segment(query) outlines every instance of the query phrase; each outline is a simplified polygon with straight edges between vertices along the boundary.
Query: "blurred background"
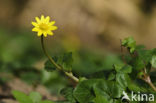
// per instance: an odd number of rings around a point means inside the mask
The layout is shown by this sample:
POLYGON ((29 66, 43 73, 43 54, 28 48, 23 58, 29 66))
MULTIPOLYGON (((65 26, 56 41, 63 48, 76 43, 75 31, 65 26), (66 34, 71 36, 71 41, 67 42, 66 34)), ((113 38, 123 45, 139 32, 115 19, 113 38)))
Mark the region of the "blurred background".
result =
POLYGON ((45 98, 52 100, 60 100, 64 98, 59 95, 59 90, 66 86, 72 84, 58 72, 46 72, 44 69, 44 62, 47 60, 42 51, 40 43, 40 38, 36 36, 36 33, 31 32, 32 26, 30 21, 35 21, 34 17, 43 15, 52 17, 50 18, 56 21, 55 25, 59 27, 58 31, 54 31, 54 36, 49 36, 46 41, 46 46, 49 52, 53 56, 65 52, 73 52, 74 60, 73 70, 75 75, 84 76, 88 76, 97 72, 107 69, 111 69, 113 64, 121 61, 119 57, 121 53, 120 48, 120 40, 126 37, 131 36, 137 41, 137 44, 144 44, 148 48, 154 48, 156 43, 156 0, 0 0, 0 101, 4 101, 9 103, 13 103, 13 99, 10 99, 11 95, 11 90, 18 90, 23 91, 27 93, 31 91, 37 91, 41 93, 45 98))

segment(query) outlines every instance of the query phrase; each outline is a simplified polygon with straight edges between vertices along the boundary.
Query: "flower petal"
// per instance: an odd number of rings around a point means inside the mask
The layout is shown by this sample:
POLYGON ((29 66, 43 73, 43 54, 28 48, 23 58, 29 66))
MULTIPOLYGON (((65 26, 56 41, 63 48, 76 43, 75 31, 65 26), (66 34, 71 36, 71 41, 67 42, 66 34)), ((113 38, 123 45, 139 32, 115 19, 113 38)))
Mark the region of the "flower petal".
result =
POLYGON ((35 22, 32 22, 32 25, 37 27, 39 25, 35 22))
POLYGON ((53 26, 49 29, 51 30, 55 30, 59 28, 57 26, 53 26))
POLYGON ((50 31, 46 32, 50 35, 53 35, 53 32, 50 31))
POLYGON ((43 34, 46 38, 47 36, 47 32, 44 32, 43 34))
POLYGON ((40 36, 42 35, 42 32, 40 30, 37 35, 40 36))
POLYGON ((35 18, 38 24, 39 23, 41 22, 39 18, 37 17, 35 17, 35 18))
POLYGON ((36 28, 34 28, 31 30, 36 32, 40 30, 39 29, 35 27, 36 28))
POLYGON ((44 20, 44 15, 41 15, 41 22, 45 21, 44 20))
POLYGON ((55 21, 53 21, 49 23, 50 26, 55 24, 55 21))
POLYGON ((48 23, 49 23, 50 19, 50 17, 48 16, 45 18, 45 22, 48 23))

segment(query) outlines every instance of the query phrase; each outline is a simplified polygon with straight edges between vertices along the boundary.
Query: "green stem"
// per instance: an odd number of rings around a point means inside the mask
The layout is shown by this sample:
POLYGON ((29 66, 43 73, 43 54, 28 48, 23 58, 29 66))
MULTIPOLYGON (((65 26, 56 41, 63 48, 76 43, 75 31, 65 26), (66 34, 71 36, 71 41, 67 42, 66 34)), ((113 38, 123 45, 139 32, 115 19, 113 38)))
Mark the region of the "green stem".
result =
POLYGON ((156 88, 152 82, 150 76, 146 75, 143 79, 146 83, 148 83, 151 88, 156 92, 156 88))
POLYGON ((62 68, 49 56, 45 48, 44 43, 44 38, 42 34, 41 39, 42 48, 44 53, 48 58, 53 65, 58 69, 61 70, 62 68))
POLYGON ((151 82, 147 82, 156 93, 156 88, 152 82, 150 81, 151 82))
POLYGON ((149 85, 156 93, 156 88, 154 84, 152 82, 150 77, 147 73, 147 71, 145 67, 143 73, 144 73, 144 77, 142 77, 142 81, 143 79, 148 85, 149 83, 149 85))
POLYGON ((77 83, 79 82, 79 79, 78 78, 74 76, 72 72, 64 72, 66 76, 67 76, 77 83))
POLYGON ((47 56, 50 61, 58 70, 62 72, 68 77, 72 80, 77 83, 79 82, 79 79, 78 78, 74 76, 72 72, 65 72, 63 68, 56 63, 53 59, 53 58, 50 57, 47 52, 44 45, 44 38, 42 34, 41 39, 41 43, 44 54, 47 56))

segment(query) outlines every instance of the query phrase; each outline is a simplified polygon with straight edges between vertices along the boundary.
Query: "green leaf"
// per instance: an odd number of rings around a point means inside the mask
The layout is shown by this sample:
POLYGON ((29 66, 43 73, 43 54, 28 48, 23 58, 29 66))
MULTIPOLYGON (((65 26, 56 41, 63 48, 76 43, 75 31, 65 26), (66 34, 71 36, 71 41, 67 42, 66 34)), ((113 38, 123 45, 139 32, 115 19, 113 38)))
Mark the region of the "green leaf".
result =
MULTIPOLYGON (((62 55, 52 57, 55 62, 59 65, 66 71, 68 71, 68 72, 72 70, 73 59, 72 56, 72 52, 68 52, 70 53, 65 53, 62 55)), ((48 61, 46 61, 45 65, 45 69, 48 71, 52 71, 56 70, 56 68, 50 61, 49 59, 48 61)))
POLYGON ((114 64, 114 67, 117 72, 121 70, 123 68, 124 64, 114 64))
POLYGON ((126 39, 122 40, 122 45, 128 48, 131 54, 132 53, 135 51, 136 45, 136 41, 131 37, 127 37, 129 38, 124 38, 126 39))
POLYGON ((108 84, 108 81, 102 80, 101 81, 95 84, 94 86, 94 90, 95 94, 101 95, 100 94, 104 96, 106 99, 107 100, 111 99, 110 96, 111 89, 108 84))
POLYGON ((130 78, 126 81, 128 81, 128 89, 135 92, 141 91, 139 92, 149 92, 149 88, 147 86, 144 82, 140 82, 140 81, 136 79, 137 80, 134 80, 130 78))
POLYGON ((96 102, 94 103, 110 103, 110 101, 106 100, 106 98, 104 96, 96 94, 97 95, 94 101, 96 102))
POLYGON ((54 102, 57 103, 71 103, 68 101, 56 101, 58 102, 54 102))
MULTIPOLYGON (((48 71, 52 71, 56 70, 56 67, 49 61, 51 60, 47 60, 45 63, 45 67, 44 68, 48 71)), ((55 62, 57 61, 57 57, 52 57, 55 62)))
POLYGON ((38 103, 54 103, 54 102, 47 100, 43 100, 45 101, 41 101, 38 103))
POLYGON ((129 65, 125 65, 120 71, 123 73, 131 73, 132 71, 132 67, 129 65))
POLYGON ((72 69, 73 60, 72 56, 72 52, 68 52, 70 53, 65 53, 63 57, 63 65, 62 63, 63 68, 67 71, 71 71, 72 69))
POLYGON ((141 90, 141 88, 135 83, 131 82, 128 84, 128 88, 132 91, 137 92, 141 90))
POLYGON ((70 72, 72 69, 73 60, 72 56, 72 52, 67 52, 69 53, 64 53, 63 55, 57 56, 57 59, 56 63, 63 67, 64 70, 70 72))
POLYGON ((111 94, 112 92, 111 97, 116 98, 120 98, 122 94, 123 90, 118 83, 114 82, 112 83, 110 83, 111 89, 111 94))
POLYGON ((110 100, 111 102, 113 98, 120 98, 122 94, 123 90, 118 83, 110 81, 100 80, 102 81, 99 81, 96 85, 95 83, 94 90, 96 96, 95 101, 97 101, 97 103, 101 100, 99 99, 102 99, 101 102, 103 101, 103 103, 104 103, 105 100, 106 103, 110 103, 110 100))
POLYGON ((31 92, 29 95, 30 98, 32 99, 33 103, 38 103, 42 100, 42 96, 37 92, 31 92))
MULTIPOLYGON (((111 98, 120 98, 122 93, 122 89, 123 90, 118 83, 114 82, 107 81, 109 82, 107 82, 108 92, 107 93, 109 94, 111 98)), ((107 90, 106 89, 106 91, 107 91, 107 90)))
POLYGON ((152 66, 152 67, 156 68, 156 55, 153 55, 151 61, 150 62, 152 66))
POLYGON ((108 80, 114 80, 115 78, 115 74, 114 73, 110 73, 108 77, 108 80))
POLYGON ((95 86, 94 89, 94 93, 95 91, 96 98, 94 99, 95 103, 110 103, 108 100, 109 97, 110 99, 109 95, 105 92, 102 92, 101 89, 100 89, 95 86))
POLYGON ((130 65, 120 64, 114 64, 114 67, 117 72, 126 73, 131 73, 132 71, 132 67, 130 65))
POLYGON ((132 65, 134 69, 134 70, 139 71, 145 67, 145 65, 142 59, 138 57, 134 58, 132 61, 132 65))
POLYGON ((93 85, 99 81, 95 79, 90 79, 92 80, 85 80, 79 83, 75 89, 73 93, 74 95, 74 96, 78 102, 83 103, 88 103, 94 99, 95 97, 94 98, 94 93, 92 92, 93 90, 93 85))
POLYGON ((153 50, 148 50, 140 49, 142 50, 137 50, 138 55, 141 60, 146 64, 147 64, 151 61, 153 54, 153 50))
POLYGON ((20 102, 21 103, 33 103, 33 102, 30 97, 25 94, 25 93, 19 91, 13 90, 15 91, 12 91, 13 96, 17 99, 16 100, 20 102))
POLYGON ((87 80, 87 78, 85 77, 80 77, 79 80, 81 82, 85 80, 87 80))
POLYGON ((124 89, 128 86, 127 79, 127 74, 121 73, 117 73, 116 76, 116 80, 123 89, 124 89))
POLYGON ((60 93, 65 96, 65 98, 69 101, 71 102, 69 103, 76 103, 76 101, 73 95, 73 88, 66 88, 62 89, 60 93))

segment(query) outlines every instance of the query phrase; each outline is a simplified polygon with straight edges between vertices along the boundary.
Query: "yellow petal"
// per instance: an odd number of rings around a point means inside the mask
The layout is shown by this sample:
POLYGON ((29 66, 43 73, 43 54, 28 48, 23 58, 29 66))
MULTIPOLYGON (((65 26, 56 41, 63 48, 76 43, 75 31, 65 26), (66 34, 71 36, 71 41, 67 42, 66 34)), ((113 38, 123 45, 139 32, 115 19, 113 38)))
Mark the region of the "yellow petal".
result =
POLYGON ((40 30, 39 29, 35 27, 36 28, 34 28, 31 30, 36 32, 40 30))
POLYGON ((53 21, 49 23, 50 26, 55 24, 55 21, 53 21))
POLYGON ((48 23, 49 23, 50 19, 50 17, 48 16, 45 18, 45 22, 48 23))
POLYGON ((37 17, 35 17, 35 18, 38 24, 39 22, 40 24, 40 19, 37 17))
POLYGON ((35 22, 32 22, 32 25, 37 27, 39 25, 35 22))
POLYGON ((41 22, 45 21, 44 20, 44 15, 41 15, 41 22))
POLYGON ((42 35, 42 32, 40 30, 37 35, 40 36, 42 35))
POLYGON ((49 29, 51 30, 55 30, 59 28, 57 26, 53 26, 49 29))
POLYGON ((47 33, 45 32, 42 34, 46 37, 47 37, 47 33))
POLYGON ((53 35, 53 32, 50 31, 46 32, 50 35, 53 35))

